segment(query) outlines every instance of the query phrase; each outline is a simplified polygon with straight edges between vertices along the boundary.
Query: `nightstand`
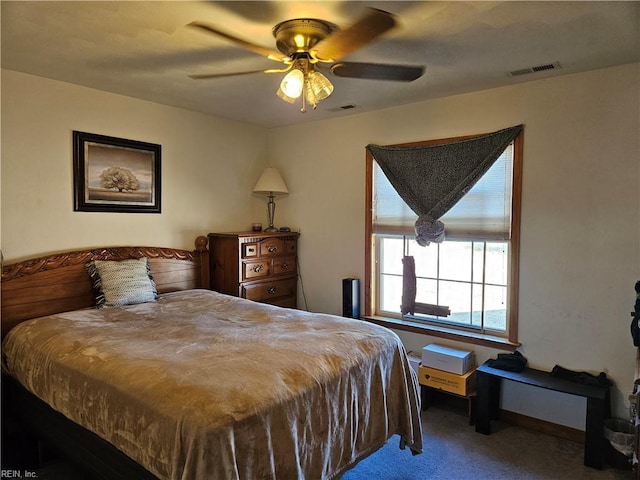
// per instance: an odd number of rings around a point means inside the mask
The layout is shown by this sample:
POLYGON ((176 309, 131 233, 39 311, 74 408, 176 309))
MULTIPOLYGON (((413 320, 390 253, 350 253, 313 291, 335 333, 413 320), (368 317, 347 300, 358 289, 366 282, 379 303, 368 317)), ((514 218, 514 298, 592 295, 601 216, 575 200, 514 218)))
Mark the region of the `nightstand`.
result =
POLYGON ((210 255, 210 288, 216 291, 264 303, 293 308, 297 307, 297 241, 300 233, 294 232, 233 232, 229 233, 212 233, 208 234, 210 255))

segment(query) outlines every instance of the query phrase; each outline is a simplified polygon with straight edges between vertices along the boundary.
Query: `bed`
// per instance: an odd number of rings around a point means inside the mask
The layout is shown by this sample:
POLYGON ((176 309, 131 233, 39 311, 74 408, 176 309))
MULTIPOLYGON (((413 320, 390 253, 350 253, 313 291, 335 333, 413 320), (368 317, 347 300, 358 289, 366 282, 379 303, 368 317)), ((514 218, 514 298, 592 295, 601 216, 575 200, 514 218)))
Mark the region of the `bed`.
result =
POLYGON ((52 443, 98 478, 225 479, 333 479, 376 450, 397 434, 400 446, 418 454, 422 449, 418 383, 399 338, 388 329, 362 321, 257 303, 208 290, 207 237, 198 237, 194 251, 146 247, 116 247, 57 254, 4 266, 2 276, 3 393, 11 413, 48 444, 52 443), (153 298, 118 305, 109 289, 110 282, 121 289, 130 279, 112 281, 108 275, 130 263, 139 273, 134 280, 153 283, 153 298), (94 308, 106 298, 107 308, 94 308))

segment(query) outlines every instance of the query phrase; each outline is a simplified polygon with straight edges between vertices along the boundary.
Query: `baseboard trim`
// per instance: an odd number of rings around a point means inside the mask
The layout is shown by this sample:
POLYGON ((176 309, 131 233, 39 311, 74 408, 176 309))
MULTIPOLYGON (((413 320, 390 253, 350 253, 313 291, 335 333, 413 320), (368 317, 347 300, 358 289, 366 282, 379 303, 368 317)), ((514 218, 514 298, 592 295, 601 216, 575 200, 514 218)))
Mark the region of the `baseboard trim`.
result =
MULTIPOLYGON (((585 432, 581 430, 557 424, 518 413, 506 410, 500 409, 499 414, 500 420, 510 424, 519 426, 530 430, 539 432, 554 436, 582 444, 585 442, 585 432)), ((437 396, 441 402, 456 410, 465 411, 468 407, 467 402, 451 395, 442 394, 437 396)))
POLYGON ((513 412, 501 409, 499 413, 501 421, 525 428, 547 434, 579 443, 584 445, 585 437, 584 431, 561 425, 513 412))

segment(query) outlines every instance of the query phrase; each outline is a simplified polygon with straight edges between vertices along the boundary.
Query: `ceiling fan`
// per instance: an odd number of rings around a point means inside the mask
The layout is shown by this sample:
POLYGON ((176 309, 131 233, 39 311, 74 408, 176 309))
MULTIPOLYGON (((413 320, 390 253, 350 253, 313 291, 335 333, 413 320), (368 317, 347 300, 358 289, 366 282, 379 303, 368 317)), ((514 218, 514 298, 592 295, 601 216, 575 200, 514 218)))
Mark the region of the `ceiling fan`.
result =
POLYGON ((422 76, 424 72, 424 66, 416 66, 370 63, 342 62, 341 58, 364 46, 395 26, 396 22, 393 14, 377 9, 370 9, 367 13, 346 29, 339 29, 335 24, 322 20, 310 18, 302 18, 283 21, 273 27, 277 50, 261 46, 227 33, 220 29, 205 23, 193 22, 188 25, 219 36, 253 52, 284 64, 284 68, 247 71, 243 72, 190 75, 193 79, 209 79, 257 73, 287 73, 276 93, 282 99, 292 104, 302 96, 302 113, 306 112, 306 105, 310 104, 315 109, 318 103, 333 93, 333 84, 318 70, 324 70, 339 77, 410 82, 422 76))

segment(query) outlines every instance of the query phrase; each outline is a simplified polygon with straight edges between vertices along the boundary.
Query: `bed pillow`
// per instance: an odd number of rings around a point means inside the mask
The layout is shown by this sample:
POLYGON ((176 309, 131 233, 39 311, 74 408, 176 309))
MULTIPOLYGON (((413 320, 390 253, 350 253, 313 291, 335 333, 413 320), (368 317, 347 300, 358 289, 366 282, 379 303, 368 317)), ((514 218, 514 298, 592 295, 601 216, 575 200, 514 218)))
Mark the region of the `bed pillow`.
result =
POLYGON ((101 308, 107 306, 118 306, 142 303, 152 301, 157 298, 157 290, 146 257, 136 259, 113 261, 105 261, 97 260, 89 262, 86 266, 96 292, 96 308, 101 308))

